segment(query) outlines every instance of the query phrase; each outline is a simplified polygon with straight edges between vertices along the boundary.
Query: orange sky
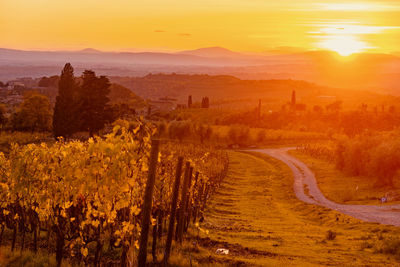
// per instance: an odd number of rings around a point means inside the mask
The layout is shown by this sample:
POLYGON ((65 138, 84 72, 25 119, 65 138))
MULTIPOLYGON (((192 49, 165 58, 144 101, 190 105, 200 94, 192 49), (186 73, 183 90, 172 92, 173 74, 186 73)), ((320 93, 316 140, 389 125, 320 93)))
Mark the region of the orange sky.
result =
POLYGON ((64 49, 71 50, 91 47, 103 50, 131 51, 144 50, 153 50, 172 51, 212 46, 220 46, 239 51, 261 52, 282 46, 300 47, 306 49, 327 49, 336 51, 344 55, 362 51, 381 52, 400 51, 398 47, 400 36, 400 0, 364 1, 260 0, 170 0, 28 0, 0 0, 0 47, 21 49, 56 50, 64 49))

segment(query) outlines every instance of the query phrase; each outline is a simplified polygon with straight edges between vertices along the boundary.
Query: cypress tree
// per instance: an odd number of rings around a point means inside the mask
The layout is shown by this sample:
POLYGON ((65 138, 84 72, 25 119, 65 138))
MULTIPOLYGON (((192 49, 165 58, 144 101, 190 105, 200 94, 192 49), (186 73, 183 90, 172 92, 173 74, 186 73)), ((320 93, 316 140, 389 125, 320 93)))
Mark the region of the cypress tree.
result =
POLYGON ((296 105, 296 91, 293 90, 292 93, 291 103, 292 107, 295 107, 296 105))
POLYGON ((188 97, 188 108, 191 108, 192 104, 192 97, 190 94, 188 97))
POLYGON ((201 107, 204 108, 209 108, 209 98, 207 97, 203 97, 202 100, 201 107))
POLYGON ((79 89, 80 106, 81 122, 81 129, 89 132, 90 136, 92 136, 97 133, 104 128, 105 123, 106 123, 110 120, 108 111, 109 107, 108 103, 109 101, 108 95, 110 91, 110 83, 108 79, 104 76, 97 77, 94 71, 88 70, 83 72, 82 78, 83 82, 79 89))
POLYGON ((67 138, 73 134, 77 129, 76 117, 77 107, 75 99, 77 86, 74 76, 74 70, 70 63, 66 63, 61 73, 60 79, 58 83, 58 96, 56 97, 56 101, 53 116, 53 133, 55 138, 62 137, 67 138))

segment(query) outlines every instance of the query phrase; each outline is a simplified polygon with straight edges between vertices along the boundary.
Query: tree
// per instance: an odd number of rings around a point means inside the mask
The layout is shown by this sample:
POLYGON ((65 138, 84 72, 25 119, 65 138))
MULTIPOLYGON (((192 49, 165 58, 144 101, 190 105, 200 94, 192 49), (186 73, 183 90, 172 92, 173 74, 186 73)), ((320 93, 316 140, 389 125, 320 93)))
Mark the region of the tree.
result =
POLYGON ((340 100, 336 101, 326 106, 326 110, 332 112, 336 113, 340 112, 340 111, 342 107, 342 101, 338 101, 340 100))
POLYGON ((77 91, 77 85, 75 81, 73 68, 70 63, 67 63, 62 71, 58 85, 58 94, 55 105, 53 117, 53 129, 54 137, 57 138, 61 136, 65 138, 70 136, 77 131, 79 121, 77 111, 78 106, 77 105, 76 95, 77 91))
POLYGON ((33 132, 36 131, 47 131, 51 130, 52 120, 52 113, 49 98, 43 95, 38 94, 37 93, 26 95, 24 100, 21 104, 18 111, 12 116, 12 125, 14 130, 24 130, 33 132))
POLYGON ((292 92, 291 103, 291 105, 294 109, 296 105, 296 92, 294 89, 292 92))
POLYGON ((209 98, 207 97, 203 97, 205 98, 202 98, 201 108, 209 108, 209 98))
POLYGON ((258 131, 257 136, 257 142, 260 143, 264 142, 266 138, 266 132, 263 128, 263 130, 258 131))
POLYGON ((7 122, 7 118, 5 116, 6 112, 6 108, 5 105, 1 104, 0 105, 0 129, 3 128, 3 127, 6 123, 7 122))
POLYGON ((232 125, 229 130, 228 133, 228 137, 232 144, 235 145, 246 145, 249 141, 249 136, 250 132, 249 127, 245 126, 236 125, 232 125))
MULTIPOLYGON (((55 75, 56 76, 46 77, 46 76, 41 78, 38 84, 39 87, 56 87, 59 82, 59 77, 55 75)), ((69 68, 71 68, 73 72, 73 70, 70 64, 71 63, 68 63, 65 65, 64 70, 69 64, 69 68)))
POLYGON ((89 131, 89 135, 92 136, 99 131, 104 128, 105 123, 109 122, 112 119, 108 117, 110 113, 108 104, 109 100, 108 95, 110 91, 110 83, 108 79, 104 76, 97 77, 94 71, 88 70, 83 72, 82 78, 83 82, 79 89, 80 110, 81 118, 81 129, 89 131))
POLYGON ((192 97, 190 94, 188 97, 188 108, 191 108, 192 104, 192 97))
POLYGON ((192 133, 191 125, 188 122, 184 121, 180 122, 176 121, 175 122, 171 122, 168 129, 170 139, 171 138, 178 139, 181 143, 185 137, 190 137, 192 133))
POLYGON ((323 108, 322 107, 318 105, 314 105, 313 107, 313 111, 320 114, 323 113, 323 108))
POLYGON ((199 125, 197 125, 193 128, 197 136, 198 134, 201 144, 205 143, 204 142, 204 140, 209 140, 212 134, 212 128, 208 125, 209 126, 205 126, 201 124, 199 125))

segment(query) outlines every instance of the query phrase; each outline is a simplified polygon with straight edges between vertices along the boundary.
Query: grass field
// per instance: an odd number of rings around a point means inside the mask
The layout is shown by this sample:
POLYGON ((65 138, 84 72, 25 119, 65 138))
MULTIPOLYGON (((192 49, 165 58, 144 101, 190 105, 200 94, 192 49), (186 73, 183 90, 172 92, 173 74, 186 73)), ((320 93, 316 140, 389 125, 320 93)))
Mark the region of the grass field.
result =
MULTIPOLYGON (((400 193, 400 185, 397 183, 395 188, 383 187, 376 186, 376 181, 370 178, 361 176, 352 176, 344 174, 342 171, 336 169, 334 165, 324 160, 314 158, 298 151, 294 150, 289 152, 292 155, 298 158, 308 165, 308 166, 314 173, 320 189, 327 198, 335 202, 345 204, 372 204, 376 205, 380 204, 380 199, 387 194, 400 193)), ((400 201, 394 201, 386 203, 389 204, 400 203, 400 201)))
POLYGON ((190 255, 199 262, 208 262, 212 261, 228 266, 333 266, 337 265, 350 266, 398 266, 400 263, 394 255, 381 253, 386 252, 400 255, 396 238, 400 233, 400 229, 390 226, 385 226, 372 223, 365 223, 337 212, 313 205, 306 204, 296 199, 292 189, 292 176, 288 167, 280 162, 260 154, 248 154, 237 152, 230 152, 230 171, 218 193, 214 196, 209 205, 202 227, 208 230, 209 234, 200 233, 200 238, 197 243, 214 254, 212 258, 201 251, 190 255), (230 250, 230 254, 225 256, 215 255, 215 251, 219 248, 226 248, 230 250))

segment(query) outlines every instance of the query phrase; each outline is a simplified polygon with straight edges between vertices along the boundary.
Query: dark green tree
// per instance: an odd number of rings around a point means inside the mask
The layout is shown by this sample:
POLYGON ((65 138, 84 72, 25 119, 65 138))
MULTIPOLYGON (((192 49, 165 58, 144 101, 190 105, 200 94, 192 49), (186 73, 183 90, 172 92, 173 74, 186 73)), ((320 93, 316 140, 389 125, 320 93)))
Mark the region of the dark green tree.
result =
POLYGON ((192 97, 190 94, 188 97, 188 108, 191 108, 192 104, 192 97))
POLYGON ((209 108, 209 98, 207 97, 206 97, 202 98, 202 100, 201 107, 204 108, 209 108))
POLYGON ((74 72, 73 68, 69 62, 64 67, 61 74, 60 79, 58 83, 58 94, 55 105, 53 117, 53 132, 55 138, 62 137, 67 138, 77 131, 78 126, 77 113, 78 109, 76 96, 77 90, 77 85, 75 81, 74 72))
POLYGON ((110 109, 108 104, 109 100, 108 95, 110 91, 110 83, 108 79, 104 76, 97 77, 94 71, 86 70, 82 76, 82 84, 79 89, 80 110, 81 120, 81 129, 89 132, 89 135, 92 136, 98 133, 102 128, 103 130, 105 124, 111 120, 109 111, 110 109))
POLYGON ((294 89, 292 92, 291 102, 291 106, 292 110, 296 110, 296 92, 294 89))
MULTIPOLYGON (((56 74, 55 76, 47 77, 42 77, 39 82, 38 85, 40 87, 57 87, 57 85, 59 82, 59 78, 56 74)), ((69 64, 68 62, 67 64, 69 64)))
POLYGON ((7 119, 5 115, 6 113, 6 106, 4 104, 0 104, 0 130, 2 129, 7 122, 7 119))
POLYGON ((11 123, 13 130, 19 130, 35 132, 36 131, 50 131, 52 123, 52 115, 50 102, 48 97, 40 94, 33 93, 26 95, 17 112, 13 114, 11 119, 11 123))

